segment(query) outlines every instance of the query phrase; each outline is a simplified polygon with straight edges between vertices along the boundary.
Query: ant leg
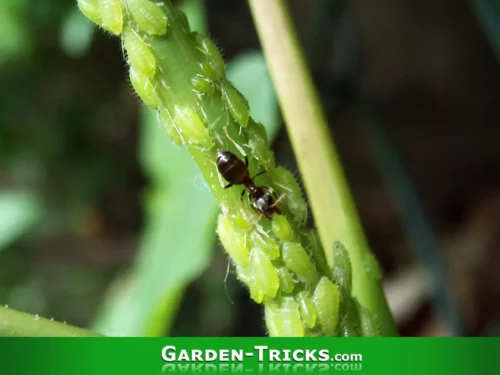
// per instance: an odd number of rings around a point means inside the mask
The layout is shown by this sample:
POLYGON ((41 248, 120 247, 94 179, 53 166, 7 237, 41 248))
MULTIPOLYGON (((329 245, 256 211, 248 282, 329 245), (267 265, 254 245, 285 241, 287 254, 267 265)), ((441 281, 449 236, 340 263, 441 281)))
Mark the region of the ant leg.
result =
POLYGON ((249 160, 247 155, 245 155, 245 165, 248 169, 249 164, 249 160))
POLYGON ((269 171, 270 167, 270 161, 266 164, 266 168, 258 173, 251 178, 254 179, 259 176, 269 171))
POLYGON ((244 211, 244 204, 243 199, 246 189, 243 189, 243 190, 240 196, 240 200, 242 205, 243 213, 244 211))
POLYGON ((224 185, 224 189, 226 189, 231 187, 234 185, 231 183, 229 184, 225 186, 224 185))

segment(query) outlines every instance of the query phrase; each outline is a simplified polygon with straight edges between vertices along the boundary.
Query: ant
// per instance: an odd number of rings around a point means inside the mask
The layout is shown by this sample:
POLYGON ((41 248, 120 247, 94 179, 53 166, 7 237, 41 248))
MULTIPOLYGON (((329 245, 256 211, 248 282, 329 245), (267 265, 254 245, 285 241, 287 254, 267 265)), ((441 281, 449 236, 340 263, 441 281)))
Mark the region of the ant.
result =
POLYGON ((248 169, 249 161, 247 156, 244 152, 229 135, 226 128, 224 128, 226 135, 234 144, 239 151, 246 157, 244 162, 230 151, 226 151, 218 150, 217 155, 217 168, 219 173, 230 183, 223 188, 229 188, 235 185, 243 185, 244 188, 241 194, 240 199, 243 205, 243 196, 248 189, 248 201, 250 205, 254 210, 270 219, 273 214, 280 214, 281 212, 277 206, 278 204, 285 196, 284 194, 276 200, 273 198, 273 190, 267 186, 256 186, 254 179, 268 171, 269 167, 251 177, 248 169))

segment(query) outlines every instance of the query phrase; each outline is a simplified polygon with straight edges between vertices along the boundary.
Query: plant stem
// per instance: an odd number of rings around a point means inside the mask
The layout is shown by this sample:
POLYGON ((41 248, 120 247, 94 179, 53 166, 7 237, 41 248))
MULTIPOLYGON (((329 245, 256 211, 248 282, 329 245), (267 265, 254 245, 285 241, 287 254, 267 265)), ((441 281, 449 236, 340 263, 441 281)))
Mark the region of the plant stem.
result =
POLYGON ((0 307, 0 336, 5 337, 88 337, 101 336, 98 334, 81 328, 58 322, 5 307, 0 307))
MULTIPOLYGON (((384 328, 383 335, 396 335, 396 330, 380 282, 365 271, 367 260, 371 255, 344 172, 312 81, 286 6, 284 0, 248 0, 284 116, 289 135, 303 179, 315 220, 324 249, 331 249, 334 241, 340 241, 345 245, 352 263, 353 275, 353 296, 357 298, 361 304, 379 316, 384 328)), ((326 255, 330 266, 334 265, 332 252, 328 251, 326 255)))

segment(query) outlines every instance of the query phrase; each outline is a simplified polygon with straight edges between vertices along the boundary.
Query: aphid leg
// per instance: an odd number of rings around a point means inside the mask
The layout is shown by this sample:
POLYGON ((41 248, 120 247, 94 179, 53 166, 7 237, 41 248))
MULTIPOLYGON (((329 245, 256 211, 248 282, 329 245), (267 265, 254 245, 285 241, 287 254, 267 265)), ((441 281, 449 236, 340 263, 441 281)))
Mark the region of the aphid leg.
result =
MULTIPOLYGON (((243 149, 243 148, 238 145, 229 135, 228 130, 227 132, 227 127, 228 126, 224 127, 224 131, 228 139, 233 143, 236 148, 245 158, 247 161, 247 155, 243 149)), ((248 164, 247 165, 248 167, 248 164)))

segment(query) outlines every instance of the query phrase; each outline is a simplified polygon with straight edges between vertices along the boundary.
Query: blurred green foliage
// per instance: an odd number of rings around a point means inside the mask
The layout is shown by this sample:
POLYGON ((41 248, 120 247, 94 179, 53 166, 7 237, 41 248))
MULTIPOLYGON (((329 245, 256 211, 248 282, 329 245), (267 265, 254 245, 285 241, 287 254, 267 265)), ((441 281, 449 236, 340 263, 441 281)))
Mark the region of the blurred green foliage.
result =
POLYGON ((96 29, 95 25, 88 20, 76 7, 68 13, 64 18, 61 30, 61 45, 63 50, 68 56, 76 58, 83 56, 87 51, 90 48, 93 36, 96 29))
POLYGON ((42 213, 41 203, 38 198, 33 194, 15 191, 11 192, 7 191, 0 191, 0 252, 13 241, 26 232, 40 217, 42 213))

